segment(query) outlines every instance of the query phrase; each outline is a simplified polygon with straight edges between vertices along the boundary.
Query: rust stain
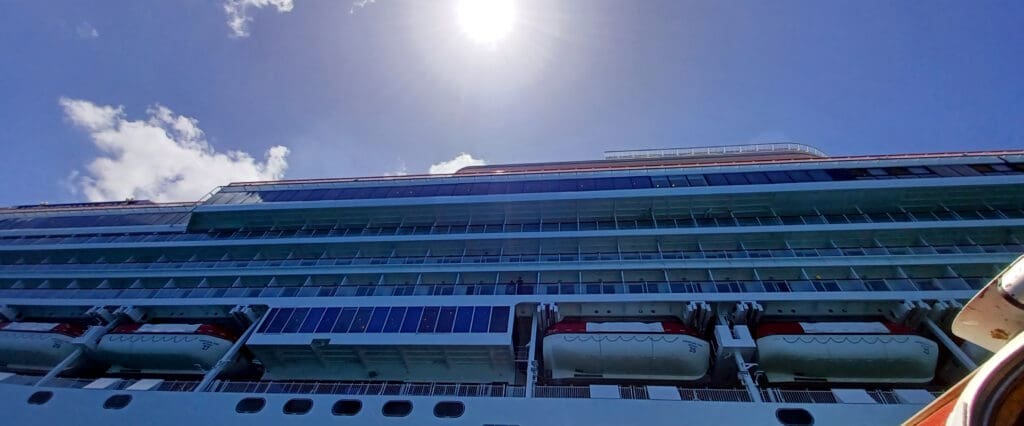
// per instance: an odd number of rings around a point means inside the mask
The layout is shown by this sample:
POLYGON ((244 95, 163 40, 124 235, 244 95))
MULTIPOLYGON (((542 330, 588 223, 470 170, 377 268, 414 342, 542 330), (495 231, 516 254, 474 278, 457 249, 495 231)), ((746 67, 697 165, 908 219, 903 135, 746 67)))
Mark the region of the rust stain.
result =
POLYGON ((1009 339, 1009 335, 1005 330, 1000 328, 997 328, 990 331, 990 336, 994 339, 1003 340, 1007 340, 1009 339))

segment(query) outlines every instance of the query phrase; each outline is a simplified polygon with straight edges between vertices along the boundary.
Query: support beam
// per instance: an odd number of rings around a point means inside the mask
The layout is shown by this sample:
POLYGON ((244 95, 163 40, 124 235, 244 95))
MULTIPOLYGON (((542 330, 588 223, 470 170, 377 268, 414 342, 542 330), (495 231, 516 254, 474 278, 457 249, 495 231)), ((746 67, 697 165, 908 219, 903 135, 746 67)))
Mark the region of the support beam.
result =
POLYGON ((525 397, 532 398, 534 393, 537 372, 536 351, 537 347, 536 342, 538 331, 539 323, 538 319, 539 315, 539 310, 543 309, 543 305, 538 305, 531 319, 531 329, 530 340, 528 344, 527 380, 525 397))
POLYGON ((750 365, 746 363, 741 353, 737 350, 732 353, 738 369, 738 376, 744 384, 753 402, 758 403, 763 402, 759 389, 756 384, 756 383, 749 373, 750 365))
POLYGON ((105 325, 96 327, 92 327, 79 339, 82 341, 76 343, 79 347, 59 363, 48 371, 46 375, 36 382, 35 386, 42 386, 56 377, 84 355, 86 348, 93 348, 98 343, 100 338, 120 323, 122 317, 118 316, 113 318, 105 325))
POLYGON ((209 386, 224 369, 232 363, 237 355, 248 339, 256 329, 260 321, 258 320, 252 322, 243 334, 239 338, 208 372, 205 373, 202 380, 193 391, 198 392, 206 391, 209 386))
POLYGON ((924 316, 922 322, 929 330, 949 351, 958 364, 971 371, 975 370, 977 366, 973 359, 964 352, 931 318, 924 316))

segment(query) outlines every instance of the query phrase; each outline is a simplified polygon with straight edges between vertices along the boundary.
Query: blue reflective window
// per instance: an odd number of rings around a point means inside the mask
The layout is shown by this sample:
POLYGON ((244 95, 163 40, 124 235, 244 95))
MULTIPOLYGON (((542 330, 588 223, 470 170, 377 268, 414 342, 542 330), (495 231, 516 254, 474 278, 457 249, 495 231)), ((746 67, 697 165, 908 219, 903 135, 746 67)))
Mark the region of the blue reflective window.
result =
POLYGON ((595 190, 595 183, 593 179, 576 179, 577 187, 577 191, 590 191, 595 190))
POLYGON ((418 330, 420 319, 423 313, 423 307, 408 307, 406 313, 401 329, 401 333, 414 333, 418 330))
POLYGON ((295 309, 289 308, 280 309, 270 325, 265 332, 270 333, 279 333, 287 322, 295 309))
POLYGON ((652 182, 650 177, 644 176, 638 177, 631 177, 631 184, 632 188, 637 189, 643 189, 652 188, 652 182))
POLYGON ((492 308, 490 319, 489 328, 489 332, 494 333, 504 333, 508 331, 508 327, 510 308, 506 306, 497 306, 492 308))
POLYGON ((299 333, 311 333, 315 331, 322 317, 326 310, 326 308, 312 308, 309 312, 299 329, 299 333))
POLYGON ((707 186, 707 182, 703 175, 686 175, 686 178, 689 186, 699 187, 697 186, 707 186))
POLYGON ((486 183, 472 183, 469 191, 469 195, 484 195, 488 194, 488 189, 490 184, 486 183))
POLYGON ((669 176, 668 178, 670 182, 670 186, 675 187, 688 187, 689 183, 686 176, 669 176))
POLYGON ((784 172, 778 171, 773 171, 771 172, 765 172, 771 183, 790 183, 794 181, 784 172))
POLYGON ((505 194, 508 188, 507 184, 503 182, 493 182, 487 185, 486 194, 505 194))
POLYGON ((257 330, 258 333, 262 333, 266 331, 270 325, 274 318, 281 309, 274 308, 267 313, 263 322, 257 330))
POLYGON ((452 332, 456 313, 456 307, 442 307, 438 315, 437 326, 436 324, 435 332, 440 333, 448 333, 452 332))
POLYGON ((388 319, 389 308, 385 307, 378 307, 373 310, 372 315, 366 329, 366 333, 380 333, 383 329, 386 323, 387 317, 388 319))
POLYGON ((810 182, 814 180, 806 171, 800 170, 794 170, 792 171, 787 171, 786 174, 795 182, 810 182))
POLYGON ((484 333, 488 331, 490 320, 491 307, 487 306, 478 306, 474 308, 473 321, 471 331, 475 333, 484 333))
POLYGON ((436 196, 448 196, 453 195, 457 185, 453 184, 444 184, 442 185, 437 185, 437 191, 436 196))
POLYGON ((524 192, 523 190, 524 186, 523 182, 519 181, 512 182, 507 182, 507 193, 512 194, 520 193, 524 192))
POLYGON ((571 192, 577 190, 577 184, 575 179, 564 179, 560 180, 554 180, 549 183, 554 187, 554 191, 559 192, 571 192))
POLYGON ((457 308, 456 316, 454 325, 453 332, 458 333, 462 333, 469 332, 472 327, 473 315, 474 311, 473 307, 467 307, 463 306, 457 308))
POLYGON ((301 325, 307 314, 308 314, 309 308, 297 308, 294 312, 289 320, 284 327, 281 332, 284 333, 296 333, 301 325))
POLYGON ((726 178, 721 174, 706 174, 705 177, 709 185, 714 186, 723 186, 729 184, 726 178))
POLYGON ((727 173, 723 175, 725 176, 727 182, 731 185, 743 185, 750 184, 746 177, 744 173, 727 173))
POLYGON ((545 181, 527 181, 523 183, 523 193, 531 193, 546 192, 546 186, 545 181))
POLYGON ((831 181, 832 179, 830 175, 826 171, 822 170, 811 170, 807 172, 813 180, 816 181, 831 181))
POLYGON ((348 331, 350 333, 360 333, 364 332, 368 324, 374 308, 366 307, 362 307, 358 308, 357 312, 348 331))
POLYGON ((400 331, 406 311, 406 307, 396 307, 390 309, 383 331, 386 333, 395 333, 400 331))
POLYGON ((332 333, 346 333, 351 325, 352 321, 356 314, 357 310, 356 308, 344 308, 339 316, 338 320, 332 329, 332 333))
POLYGON ((438 314, 440 309, 439 307, 426 307, 423 312, 423 314, 418 328, 418 332, 425 333, 430 333, 434 332, 438 314))
POLYGON ((750 184, 766 184, 770 183, 770 182, 766 174, 761 172, 749 172, 751 173, 746 173, 746 177, 750 184))
POLYGON ((327 333, 331 332, 334 325, 337 320, 339 315, 341 311, 341 308, 328 308, 324 314, 318 325, 315 330, 315 332, 320 333, 327 333))
POLYGON ((614 189, 618 190, 625 189, 632 189, 633 185, 631 179, 628 177, 617 177, 611 178, 613 181, 614 189))
POLYGON ((614 180, 613 178, 600 178, 596 179, 593 179, 595 188, 597 190, 611 190, 615 189, 614 180))

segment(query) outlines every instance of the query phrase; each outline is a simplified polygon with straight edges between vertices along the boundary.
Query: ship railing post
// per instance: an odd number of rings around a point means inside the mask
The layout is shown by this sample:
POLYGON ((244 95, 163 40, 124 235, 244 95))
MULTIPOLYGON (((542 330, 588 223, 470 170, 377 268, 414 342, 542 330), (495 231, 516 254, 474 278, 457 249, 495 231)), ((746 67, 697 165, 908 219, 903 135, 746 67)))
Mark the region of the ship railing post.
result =
POLYGON ((85 334, 78 339, 75 343, 78 347, 70 354, 59 363, 48 371, 34 386, 42 386, 56 377, 71 366, 84 355, 86 349, 95 347, 104 335, 120 323, 122 316, 112 314, 103 307, 94 307, 88 312, 107 321, 105 325, 90 327, 85 334))
POLYGON ((737 350, 733 351, 733 356, 738 369, 738 373, 748 392, 753 402, 759 403, 763 402, 759 389, 749 371, 751 366, 751 364, 746 363, 741 353, 737 350))
POLYGON ((244 313, 246 315, 238 315, 239 318, 248 318, 251 322, 245 331, 234 343, 229 349, 204 376, 200 383, 195 387, 194 392, 201 392, 206 391, 223 370, 234 362, 235 358, 257 327, 260 322, 260 316, 255 313, 250 306, 238 306, 231 311, 244 313))
POLYGON ((948 349, 955 360, 962 366, 970 371, 977 369, 977 363, 968 355, 942 330, 940 326, 927 316, 922 319, 922 322, 937 339, 948 349))
POLYGON ((544 306, 543 304, 538 304, 532 316, 531 323, 531 329, 530 340, 528 344, 527 382, 525 396, 527 398, 532 398, 534 394, 537 371, 536 352, 537 344, 536 346, 537 333, 539 325, 539 315, 544 306))

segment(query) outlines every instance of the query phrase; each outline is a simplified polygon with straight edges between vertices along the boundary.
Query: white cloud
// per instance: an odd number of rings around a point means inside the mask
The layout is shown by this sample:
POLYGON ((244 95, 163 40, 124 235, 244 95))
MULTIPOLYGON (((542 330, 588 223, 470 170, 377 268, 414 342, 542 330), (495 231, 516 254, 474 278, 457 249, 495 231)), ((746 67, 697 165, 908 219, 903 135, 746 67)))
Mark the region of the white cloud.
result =
POLYGON ((351 5, 349 10, 349 14, 355 14, 356 9, 360 9, 365 7, 369 4, 375 3, 377 0, 354 0, 351 5))
POLYGON ((249 37, 248 24, 254 19, 249 15, 250 9, 258 9, 270 6, 275 7, 278 12, 283 13, 290 12, 294 7, 294 0, 225 0, 223 6, 228 18, 228 25, 232 32, 231 36, 239 38, 249 37))
POLYGON ((188 201, 197 199, 217 186, 236 181, 273 180, 282 178, 288 166, 286 160, 289 150, 283 146, 275 146, 266 151, 264 162, 259 162, 247 153, 240 151, 217 152, 205 139, 196 119, 176 114, 165 106, 157 105, 147 109, 148 118, 144 120, 131 120, 126 117, 123 106, 98 105, 86 100, 61 97, 59 102, 68 120, 76 126, 86 131, 101 154, 87 165, 85 174, 74 170, 67 178, 67 183, 91 201, 120 200, 127 198, 148 199, 159 201, 188 201))
POLYGON ((88 22, 84 21, 75 28, 76 33, 79 37, 85 39, 89 39, 98 38, 99 36, 98 30, 88 22))
POLYGON ((429 169, 429 174, 451 174, 457 172, 459 169, 470 166, 474 166, 487 165, 485 160, 475 158, 471 155, 463 152, 452 159, 431 165, 429 169))

